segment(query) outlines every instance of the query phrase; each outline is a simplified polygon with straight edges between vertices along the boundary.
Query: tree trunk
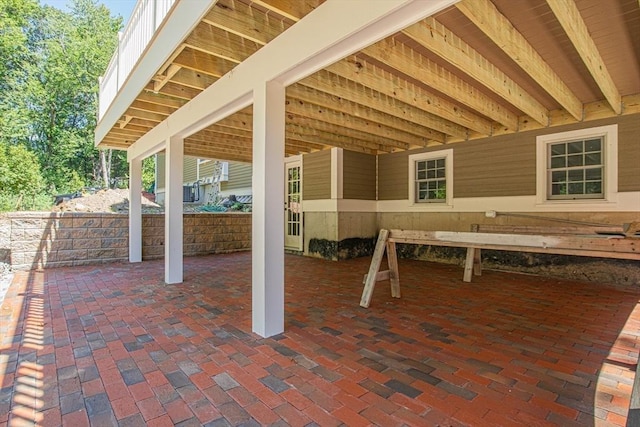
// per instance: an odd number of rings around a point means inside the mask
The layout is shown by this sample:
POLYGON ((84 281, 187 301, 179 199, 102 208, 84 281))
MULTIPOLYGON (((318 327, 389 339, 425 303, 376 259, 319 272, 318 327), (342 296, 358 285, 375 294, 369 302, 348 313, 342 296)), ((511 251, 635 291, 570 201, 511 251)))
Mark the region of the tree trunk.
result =
MULTIPOLYGON (((106 150, 100 150, 100 158, 101 162, 102 176, 105 189, 106 188, 110 188, 110 165, 108 166, 107 167, 106 150)), ((109 162, 110 164, 110 160, 109 158, 109 162)))

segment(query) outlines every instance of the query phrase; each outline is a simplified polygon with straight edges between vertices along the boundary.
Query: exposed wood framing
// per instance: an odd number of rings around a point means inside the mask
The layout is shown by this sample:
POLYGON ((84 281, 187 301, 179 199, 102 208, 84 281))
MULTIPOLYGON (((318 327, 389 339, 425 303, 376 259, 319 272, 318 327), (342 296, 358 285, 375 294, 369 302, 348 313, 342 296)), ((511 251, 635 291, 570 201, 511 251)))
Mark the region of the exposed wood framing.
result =
MULTIPOLYGON (((609 43, 597 40, 578 10, 582 0, 530 0, 530 10, 553 10, 553 15, 531 16, 532 20, 543 19, 550 35, 566 45, 565 33, 580 56, 573 54, 574 67, 588 69, 581 84, 564 80, 563 62, 533 47, 541 44, 528 39, 521 20, 513 19, 518 9, 496 0, 463 0, 454 7, 409 27, 325 68, 287 88, 286 150, 290 155, 337 147, 370 154, 387 153, 498 135, 640 112, 640 88, 634 93, 621 95, 605 60, 596 46, 609 43), (469 34, 485 34, 492 42, 482 45, 482 53, 472 47, 481 48, 469 34), (596 101, 580 87, 602 92, 602 99, 596 101), (510 57, 510 63, 493 60, 510 57)), ((324 0, 219 0, 172 53, 103 139, 102 147, 126 148, 266 45, 322 4, 324 0)), ((252 110, 248 108, 185 139, 185 154, 203 157, 251 160, 252 110)), ((616 30, 627 17, 609 17, 618 20, 616 30)))
POLYGON ((582 18, 574 0, 547 0, 547 2, 584 62, 586 66, 613 110, 616 114, 620 114, 622 110, 621 101, 621 97, 595 44, 589 33, 588 29, 582 18))

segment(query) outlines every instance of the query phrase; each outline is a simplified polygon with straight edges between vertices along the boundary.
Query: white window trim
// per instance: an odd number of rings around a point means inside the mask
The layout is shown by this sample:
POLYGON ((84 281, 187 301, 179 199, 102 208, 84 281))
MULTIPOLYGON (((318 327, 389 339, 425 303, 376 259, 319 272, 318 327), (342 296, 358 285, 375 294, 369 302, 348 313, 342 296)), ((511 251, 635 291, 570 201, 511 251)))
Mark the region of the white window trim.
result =
POLYGON ((408 161, 409 191, 408 195, 409 205, 413 207, 419 207, 427 211, 434 211, 453 208, 453 149, 433 151, 409 155, 408 161), (415 197, 415 165, 416 161, 430 160, 445 157, 446 191, 446 198, 444 203, 426 203, 416 202, 415 197))
POLYGON ((618 196, 618 125, 610 125, 551 134, 538 136, 536 140, 536 205, 567 205, 587 209, 609 203, 617 203, 618 196), (586 139, 593 137, 603 137, 604 174, 604 198, 594 199, 547 199, 547 170, 548 154, 547 148, 549 144, 569 141, 573 139, 586 139))

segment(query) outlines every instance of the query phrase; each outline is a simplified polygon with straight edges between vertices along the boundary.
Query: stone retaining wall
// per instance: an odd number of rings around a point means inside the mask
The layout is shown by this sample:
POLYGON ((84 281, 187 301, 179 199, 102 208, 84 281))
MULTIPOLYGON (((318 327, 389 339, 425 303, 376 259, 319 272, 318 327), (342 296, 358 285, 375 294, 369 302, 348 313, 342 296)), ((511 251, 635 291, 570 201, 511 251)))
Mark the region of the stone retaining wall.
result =
MULTIPOLYGON (((42 268, 94 264, 128 260, 128 214, 92 213, 9 213, 0 218, 0 254, 14 269, 21 270, 38 269, 42 268)), ((184 255, 188 256, 249 250, 251 246, 251 215, 244 213, 223 214, 219 213, 184 214, 184 255)), ((164 214, 143 214, 142 224, 143 248, 143 259, 163 258, 164 254, 164 214)))

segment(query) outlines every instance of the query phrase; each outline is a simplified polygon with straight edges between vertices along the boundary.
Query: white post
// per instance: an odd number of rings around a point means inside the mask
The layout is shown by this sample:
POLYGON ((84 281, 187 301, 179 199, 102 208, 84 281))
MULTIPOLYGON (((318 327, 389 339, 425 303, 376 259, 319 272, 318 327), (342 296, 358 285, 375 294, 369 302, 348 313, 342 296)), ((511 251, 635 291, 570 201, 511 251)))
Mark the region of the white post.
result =
POLYGON ((130 160, 129 165, 129 261, 133 263, 142 262, 142 216, 141 207, 142 173, 142 158, 135 158, 130 160))
POLYGON ((166 143, 165 162, 165 282, 169 284, 182 283, 183 279, 183 158, 184 146, 182 138, 170 137, 166 143))
POLYGON ((253 159, 252 254, 252 330, 264 338, 284 332, 284 176, 283 172, 285 131, 285 87, 277 82, 268 82, 254 89, 253 120, 253 159))

